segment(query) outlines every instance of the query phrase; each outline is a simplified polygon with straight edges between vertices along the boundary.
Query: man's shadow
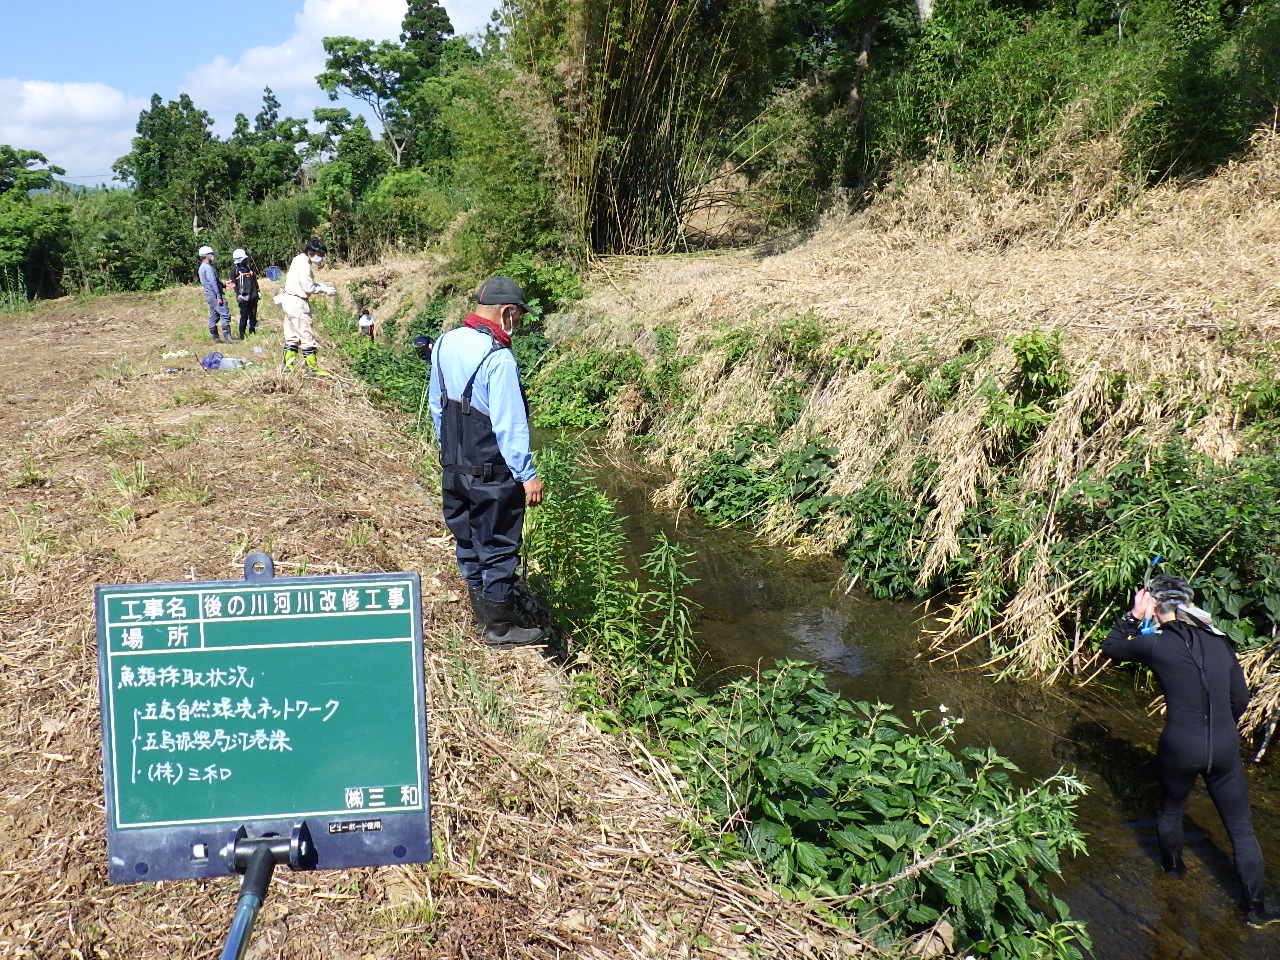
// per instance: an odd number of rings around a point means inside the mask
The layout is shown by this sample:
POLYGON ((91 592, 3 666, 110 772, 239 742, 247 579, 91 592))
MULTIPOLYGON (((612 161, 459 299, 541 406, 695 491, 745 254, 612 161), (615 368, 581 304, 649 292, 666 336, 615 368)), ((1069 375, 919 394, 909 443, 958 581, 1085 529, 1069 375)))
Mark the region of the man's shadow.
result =
MULTIPOLYGON (((1155 819, 1161 798, 1157 777, 1157 758, 1153 751, 1112 735, 1110 728, 1095 720, 1077 719, 1066 732, 1055 740, 1052 751, 1056 760, 1094 773, 1104 781, 1117 803, 1141 850, 1159 865, 1160 858, 1155 819)), ((1188 853, 1193 853, 1222 888, 1239 901, 1244 895, 1230 855, 1217 846, 1207 831, 1188 814, 1184 816, 1184 860, 1188 853)), ((1195 789, 1204 789, 1202 778, 1195 789)))

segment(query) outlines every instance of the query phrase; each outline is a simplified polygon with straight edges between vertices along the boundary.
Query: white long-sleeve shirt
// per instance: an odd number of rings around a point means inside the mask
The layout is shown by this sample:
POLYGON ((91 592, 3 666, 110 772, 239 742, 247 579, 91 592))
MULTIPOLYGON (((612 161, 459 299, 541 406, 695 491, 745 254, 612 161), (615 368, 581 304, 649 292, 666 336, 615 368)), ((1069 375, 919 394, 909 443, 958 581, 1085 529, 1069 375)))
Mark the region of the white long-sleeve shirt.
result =
POLYGON ((321 291, 321 285, 314 281, 311 274, 311 265, 308 255, 300 252, 291 262, 287 273, 283 292, 305 300, 313 293, 321 291))

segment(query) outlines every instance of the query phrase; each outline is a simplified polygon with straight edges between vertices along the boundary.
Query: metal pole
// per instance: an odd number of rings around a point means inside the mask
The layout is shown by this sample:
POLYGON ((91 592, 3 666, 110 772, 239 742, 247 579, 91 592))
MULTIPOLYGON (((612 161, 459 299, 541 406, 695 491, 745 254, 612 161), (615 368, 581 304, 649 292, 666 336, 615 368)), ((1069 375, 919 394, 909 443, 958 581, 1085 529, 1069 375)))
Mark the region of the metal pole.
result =
POLYGON ((258 911, 264 899, 275 865, 275 858, 269 844, 257 844, 249 856, 233 921, 222 955, 222 960, 242 960, 248 945, 258 911))

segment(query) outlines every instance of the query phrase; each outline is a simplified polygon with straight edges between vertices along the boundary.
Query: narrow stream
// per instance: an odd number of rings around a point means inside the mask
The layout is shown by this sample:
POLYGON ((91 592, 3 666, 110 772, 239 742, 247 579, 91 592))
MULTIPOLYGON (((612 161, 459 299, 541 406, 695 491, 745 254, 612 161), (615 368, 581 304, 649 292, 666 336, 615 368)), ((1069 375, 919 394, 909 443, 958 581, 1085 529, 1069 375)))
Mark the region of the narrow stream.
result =
MULTIPOLYGON (((595 478, 619 504, 636 558, 660 529, 695 551, 693 600, 700 606, 696 628, 712 669, 732 674, 780 658, 802 659, 820 665, 832 686, 851 698, 892 703, 900 717, 944 704, 967 721, 958 730, 962 745, 993 745, 1028 774, 1046 777, 1062 766, 1074 767, 1091 789, 1079 806, 1079 824, 1088 836, 1089 856, 1065 862, 1059 895, 1070 904, 1073 915, 1087 921, 1097 957, 1107 960, 1265 960, 1280 957, 1280 925, 1256 932, 1243 924, 1229 842, 1201 782, 1187 807, 1187 876, 1166 876, 1158 866, 1153 816, 1158 797, 1153 766, 1161 720, 1146 716, 1147 695, 1132 691, 1127 674, 1117 669, 1085 691, 1010 682, 996 683, 978 673, 916 659, 921 648, 919 610, 909 605, 873 600, 857 592, 847 595, 839 587, 840 567, 834 560, 798 560, 753 540, 745 531, 707 528, 688 512, 678 516, 653 509, 649 500, 656 478, 627 463, 595 471, 595 478)), ((1280 890, 1280 793, 1273 773, 1250 767, 1250 794, 1256 829, 1273 879, 1280 890)))

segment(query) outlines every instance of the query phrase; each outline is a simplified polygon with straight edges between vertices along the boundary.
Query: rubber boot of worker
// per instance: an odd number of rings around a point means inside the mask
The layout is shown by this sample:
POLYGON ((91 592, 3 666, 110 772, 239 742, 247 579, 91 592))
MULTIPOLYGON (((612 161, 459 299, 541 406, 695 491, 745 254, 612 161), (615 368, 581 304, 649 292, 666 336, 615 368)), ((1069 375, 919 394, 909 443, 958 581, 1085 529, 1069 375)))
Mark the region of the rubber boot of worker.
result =
POLYGON ((304 364, 310 374, 314 376, 325 377, 329 376, 328 372, 320 368, 315 347, 303 351, 302 354, 304 364))
POLYGON ((1166 873, 1182 876, 1186 874, 1186 868, 1181 851, 1175 852, 1166 851, 1162 849, 1160 858, 1161 866, 1166 873))
POLYGON ((470 603, 475 625, 484 628, 486 624, 483 614, 482 598, 483 592, 482 586, 477 586, 469 581, 467 581, 467 586, 470 603))
POLYGON ((518 626, 515 611, 510 601, 502 604, 496 604, 483 597, 477 597, 477 608, 485 628, 484 641, 487 647, 498 649, 507 649, 524 646, 545 645, 548 640, 541 629, 518 626))
POLYGON ((209 332, 213 343, 221 343, 223 342, 219 335, 217 326, 211 328, 209 332))
POLYGON ((1252 927, 1259 928, 1280 922, 1280 904, 1273 895, 1266 893, 1247 904, 1245 915, 1246 923, 1252 927))
POLYGON ((284 350, 282 369, 286 372, 292 371, 297 362, 298 356, 298 346, 287 345, 284 350))

